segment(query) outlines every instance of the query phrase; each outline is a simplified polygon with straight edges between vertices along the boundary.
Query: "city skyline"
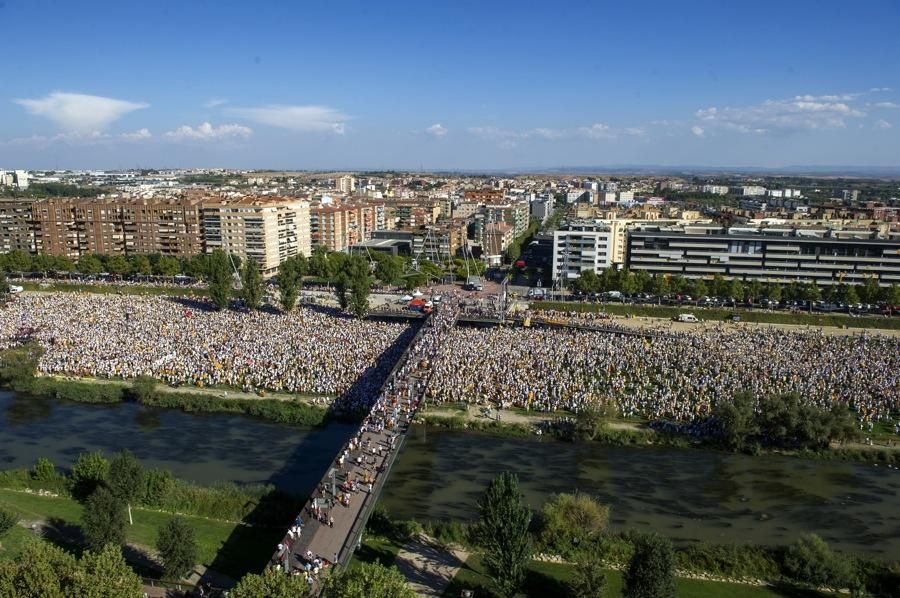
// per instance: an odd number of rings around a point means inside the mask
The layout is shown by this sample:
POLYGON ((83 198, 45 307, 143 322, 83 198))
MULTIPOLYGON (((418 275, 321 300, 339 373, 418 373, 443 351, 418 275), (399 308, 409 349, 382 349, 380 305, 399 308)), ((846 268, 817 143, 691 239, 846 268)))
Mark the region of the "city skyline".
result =
POLYGON ((552 9, 517 3, 515 10, 462 3, 444 6, 345 4, 340 12, 272 3, 263 7, 228 3, 158 4, 152 13, 101 1, 74 8, 53 3, 8 1, 0 7, 0 19, 16 24, 1 41, 10 84, 0 96, 0 166, 10 168, 230 167, 234 168, 496 170, 620 164, 711 167, 860 166, 893 167, 900 165, 900 76, 882 66, 900 62, 900 43, 890 30, 900 11, 892 2, 870 2, 861 11, 837 2, 759 3, 751 11, 699 1, 678 9, 659 2, 636 7, 596 7, 587 3, 552 9))

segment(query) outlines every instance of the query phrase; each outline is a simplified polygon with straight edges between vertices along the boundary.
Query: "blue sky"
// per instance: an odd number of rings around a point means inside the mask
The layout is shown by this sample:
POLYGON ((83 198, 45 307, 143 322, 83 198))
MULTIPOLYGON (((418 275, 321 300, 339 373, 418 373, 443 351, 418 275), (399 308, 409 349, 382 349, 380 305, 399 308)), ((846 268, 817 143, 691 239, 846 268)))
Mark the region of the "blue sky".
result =
POLYGON ((140 2, 0 0, 4 84, 0 88, 0 168, 92 168, 167 167, 482 169, 631 164, 726 166, 844 165, 900 166, 900 3, 893 0, 757 2, 496 2, 304 2, 208 0, 140 2))

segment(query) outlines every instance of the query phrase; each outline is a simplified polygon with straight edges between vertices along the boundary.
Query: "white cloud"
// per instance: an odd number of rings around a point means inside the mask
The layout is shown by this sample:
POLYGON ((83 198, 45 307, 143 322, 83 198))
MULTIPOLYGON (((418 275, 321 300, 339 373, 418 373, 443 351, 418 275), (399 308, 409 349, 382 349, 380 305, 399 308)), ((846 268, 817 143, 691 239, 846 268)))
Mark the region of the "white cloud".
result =
POLYGON ((578 134, 591 139, 607 139, 614 138, 615 134, 611 130, 609 126, 601 123, 596 123, 588 127, 580 127, 576 130, 578 134))
POLYGON ((50 119, 67 132, 76 132, 87 134, 104 129, 111 123, 132 111, 148 107, 147 103, 138 103, 98 96, 74 93, 54 92, 42 98, 13 100, 14 102, 24 107, 29 113, 50 119))
POLYGON ((214 108, 226 104, 228 100, 221 98, 213 98, 202 104, 206 108, 214 108))
POLYGON ((713 107, 698 110, 695 115, 705 127, 719 127, 745 133, 761 133, 778 132, 783 133, 795 131, 829 128, 841 128, 846 126, 846 119, 865 116, 864 112, 848 103, 860 94, 842 94, 840 95, 816 96, 804 95, 785 100, 767 100, 760 104, 744 107, 713 107))
POLYGON ((138 130, 131 133, 123 133, 120 137, 124 139, 131 140, 143 140, 152 138, 152 133, 146 128, 142 128, 138 130))
POLYGON ((509 150, 515 149, 518 145, 515 141, 507 139, 500 142, 499 147, 500 149, 509 150))
POLYGON ((896 109, 900 109, 900 105, 894 102, 888 101, 878 102, 873 105, 876 107, 881 108, 896 109))
POLYGON ((878 128, 885 129, 889 129, 893 128, 893 125, 889 122, 882 119, 880 119, 875 123, 878 128))
POLYGON ((439 123, 436 123, 426 128, 426 132, 436 137, 442 137, 448 133, 448 129, 439 123))
POLYGON ((256 108, 237 108, 227 109, 226 113, 230 115, 244 118, 258 123, 296 131, 319 131, 332 132, 340 135, 346 132, 346 122, 351 117, 333 108, 321 106, 302 106, 270 105, 256 108))
POLYGON ((703 128, 698 126, 692 126, 691 131, 695 136, 699 137, 703 137, 705 134, 705 132, 703 128))
POLYGON ((185 125, 164 134, 166 138, 176 140, 218 140, 230 138, 246 138, 252 135, 252 129, 238 124, 224 124, 214 128, 209 122, 205 122, 195 128, 185 125))

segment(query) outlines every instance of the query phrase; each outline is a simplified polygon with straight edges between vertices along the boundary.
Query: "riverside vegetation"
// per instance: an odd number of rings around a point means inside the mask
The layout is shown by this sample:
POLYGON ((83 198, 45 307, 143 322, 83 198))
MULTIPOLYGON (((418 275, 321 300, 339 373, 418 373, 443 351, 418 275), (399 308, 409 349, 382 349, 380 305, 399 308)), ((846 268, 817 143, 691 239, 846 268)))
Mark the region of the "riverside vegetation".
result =
MULTIPOLYGON (((588 495, 580 493, 554 495, 534 514, 525 506, 514 475, 502 474, 489 485, 479 502, 481 520, 466 523, 441 521, 419 522, 393 520, 381 506, 374 511, 367 528, 374 538, 388 538, 361 556, 388 564, 394 559, 389 543, 402 544, 422 531, 445 545, 462 545, 472 552, 476 567, 465 566, 450 590, 476 589, 497 596, 512 596, 521 591, 533 596, 537 585, 549 583, 539 570, 549 567, 566 567, 566 583, 557 584, 556 591, 577 597, 604 596, 613 580, 622 583, 624 596, 674 596, 675 578, 696 578, 714 586, 730 581, 781 588, 791 595, 806 592, 813 596, 818 589, 843 590, 854 596, 900 597, 900 562, 887 563, 833 551, 824 540, 814 534, 802 536, 789 546, 772 547, 749 545, 698 543, 678 547, 662 537, 631 532, 613 533, 607 527, 611 510, 588 495), (519 533, 500 533, 498 523, 501 519, 505 530, 513 520, 519 533), (475 568, 485 571, 483 575, 472 575, 475 568)), ((708 592, 708 596, 725 591, 726 585, 708 592)))

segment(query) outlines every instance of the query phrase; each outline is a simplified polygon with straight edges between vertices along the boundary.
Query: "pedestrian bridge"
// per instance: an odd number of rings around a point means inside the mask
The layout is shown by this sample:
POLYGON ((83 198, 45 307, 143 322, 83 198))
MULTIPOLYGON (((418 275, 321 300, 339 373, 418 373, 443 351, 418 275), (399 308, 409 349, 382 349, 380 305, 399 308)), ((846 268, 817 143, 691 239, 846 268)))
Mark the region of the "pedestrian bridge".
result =
MULTIPOLYGON (((430 364, 415 350, 421 339, 434 325, 436 313, 428 316, 387 377, 380 392, 381 401, 377 402, 357 432, 334 459, 295 521, 302 522, 298 535, 295 525, 287 532, 272 558, 272 564, 289 573, 345 566, 350 562, 354 551, 361 541, 366 524, 405 440, 408 429, 419 405, 431 374, 430 364)), ((311 586, 317 594, 322 590, 316 580, 311 586)))

